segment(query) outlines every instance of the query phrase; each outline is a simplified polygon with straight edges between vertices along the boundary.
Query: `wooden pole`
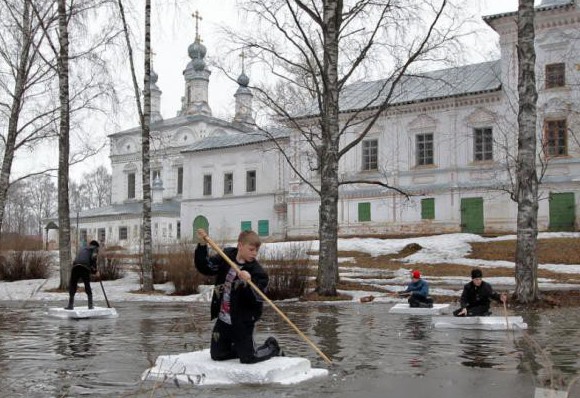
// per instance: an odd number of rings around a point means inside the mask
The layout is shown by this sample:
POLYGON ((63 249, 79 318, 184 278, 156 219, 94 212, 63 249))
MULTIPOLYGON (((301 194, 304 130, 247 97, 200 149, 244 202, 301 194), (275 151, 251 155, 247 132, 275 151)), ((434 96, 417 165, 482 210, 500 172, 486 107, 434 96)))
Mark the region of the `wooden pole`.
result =
MULTIPOLYGON (((331 364, 331 360, 288 318, 256 285, 250 280, 245 281, 251 286, 253 290, 277 312, 318 354, 324 359, 326 363, 331 364)), ((221 249, 209 236, 205 236, 204 239, 239 275, 241 271, 237 265, 228 257, 225 254, 221 249)))
POLYGON ((102 282, 101 278, 99 276, 99 282, 101 286, 106 302, 108 308, 111 308, 111 306, 108 299, 103 285, 102 282))

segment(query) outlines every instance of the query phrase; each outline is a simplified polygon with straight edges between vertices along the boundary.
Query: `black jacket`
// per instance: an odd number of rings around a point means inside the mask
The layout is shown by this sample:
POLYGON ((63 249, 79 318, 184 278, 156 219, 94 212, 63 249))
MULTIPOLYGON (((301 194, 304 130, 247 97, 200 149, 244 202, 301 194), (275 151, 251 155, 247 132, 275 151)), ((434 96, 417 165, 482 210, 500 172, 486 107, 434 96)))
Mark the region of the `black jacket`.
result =
POLYGON ((465 285, 461 296, 460 303, 461 307, 465 308, 477 306, 485 306, 489 307, 492 299, 500 302, 500 296, 498 293, 494 292, 492 286, 488 283, 483 280, 481 284, 478 288, 472 281, 465 285))
POLYGON ((92 273, 96 273, 97 269, 97 260, 98 248, 90 245, 80 249, 77 254, 73 262, 73 266, 82 266, 85 268, 89 269, 92 273))
MULTIPOLYGON (((247 284, 236 283, 238 280, 237 276, 232 285, 232 290, 230 296, 230 312, 233 326, 239 323, 255 322, 259 320, 262 314, 263 306, 263 299, 247 284)), ((211 319, 216 318, 219 314, 222 296, 222 290, 228 273, 231 267, 221 256, 217 255, 208 258, 208 250, 206 245, 198 245, 195 251, 195 255, 194 259, 196 268, 201 274, 212 276, 216 276, 215 287, 212 298, 211 309, 211 319)), ((230 247, 223 250, 226 255, 241 269, 250 273, 252 282, 262 291, 265 292, 269 279, 265 271, 257 261, 242 264, 236 263, 237 248, 230 247)))

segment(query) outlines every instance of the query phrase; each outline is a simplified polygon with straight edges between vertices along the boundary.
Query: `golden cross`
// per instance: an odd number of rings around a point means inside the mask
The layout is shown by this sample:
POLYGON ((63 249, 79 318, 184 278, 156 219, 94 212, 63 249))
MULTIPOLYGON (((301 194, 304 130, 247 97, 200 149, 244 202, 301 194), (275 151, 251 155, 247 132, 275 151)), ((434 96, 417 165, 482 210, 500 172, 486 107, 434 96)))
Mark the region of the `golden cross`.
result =
POLYGON ((202 19, 201 15, 199 13, 197 9, 192 15, 192 16, 196 21, 196 37, 195 35, 196 40, 199 40, 199 23, 202 19))

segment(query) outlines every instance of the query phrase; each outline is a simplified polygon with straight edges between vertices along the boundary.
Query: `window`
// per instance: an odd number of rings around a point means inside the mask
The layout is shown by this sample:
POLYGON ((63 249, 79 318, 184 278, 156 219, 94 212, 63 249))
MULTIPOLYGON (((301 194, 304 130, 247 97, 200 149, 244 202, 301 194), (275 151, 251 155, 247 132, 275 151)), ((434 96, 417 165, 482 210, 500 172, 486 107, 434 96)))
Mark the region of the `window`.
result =
POLYGON ((261 236, 268 236, 269 234, 269 221, 267 220, 259 220, 258 223, 258 235, 261 236))
POLYGON ((179 195, 183 194, 183 167, 178 167, 177 172, 177 194, 179 195))
POLYGON ((83 246, 87 244, 88 240, 87 238, 88 236, 87 229, 80 229, 80 242, 83 246))
POLYGON ((558 87, 565 87, 565 63, 556 63, 554 64, 549 64, 545 66, 545 88, 548 89, 558 87))
POLYGON ((106 232, 105 228, 99 228, 97 234, 98 234, 98 238, 99 242, 104 243, 106 240, 106 232))
POLYGON ((251 221, 242 221, 241 224, 241 231, 244 231, 251 230, 252 226, 251 225, 251 221))
POLYGON ((430 165, 434 163, 433 150, 433 133, 425 133, 423 134, 418 134, 416 137, 416 148, 417 166, 430 165))
POLYGON ((135 181, 135 173, 130 173, 126 176, 128 177, 127 182, 128 180, 128 196, 127 194, 128 199, 135 199, 135 186, 136 188, 135 181))
POLYGON ((378 140, 374 139, 375 140, 366 140, 362 142, 362 170, 368 171, 369 170, 378 170, 378 140))
POLYGON ((232 194, 233 192, 233 173, 225 173, 224 176, 224 195, 232 194))
POLYGON ((358 203, 358 221, 360 222, 364 222, 371 221, 371 209, 370 202, 360 202, 362 203, 358 203))
POLYGON ((176 237, 178 240, 181 239, 181 225, 180 221, 177 221, 176 228, 176 237))
POLYGON ((121 226, 123 227, 119 227, 119 240, 126 240, 128 236, 128 228, 125 226, 121 226))
POLYGON ((545 121, 544 128, 544 151, 547 156, 567 156, 567 124, 565 119, 563 120, 553 120, 545 121))
POLYGON ((436 199, 432 198, 421 199, 421 218, 424 219, 434 219, 435 217, 435 200, 436 199))
POLYGON ((482 161, 493 160, 493 137, 491 128, 475 128, 474 131, 474 161, 482 161))
POLYGON ((255 192, 256 190, 256 171, 254 170, 248 170, 246 174, 246 191, 249 192, 255 192))
POLYGON ((157 179, 161 179, 161 171, 157 169, 151 171, 151 181, 156 181, 157 179))
POLYGON ((210 175, 204 175, 203 182, 203 194, 204 196, 208 196, 212 194, 212 176, 210 175))

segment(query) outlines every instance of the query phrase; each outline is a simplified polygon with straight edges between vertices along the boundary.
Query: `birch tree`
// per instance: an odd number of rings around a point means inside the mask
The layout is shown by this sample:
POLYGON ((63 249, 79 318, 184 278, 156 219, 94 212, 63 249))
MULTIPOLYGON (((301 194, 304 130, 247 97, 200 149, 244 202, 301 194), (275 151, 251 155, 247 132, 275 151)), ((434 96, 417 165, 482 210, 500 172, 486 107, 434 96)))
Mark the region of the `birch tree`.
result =
POLYGON ((135 98, 142 133, 141 137, 142 183, 143 198, 142 199, 142 228, 143 250, 142 256, 143 280, 143 292, 150 292, 154 290, 153 281, 153 264, 152 247, 151 224, 151 198, 150 175, 150 134, 151 112, 151 92, 150 87, 151 65, 151 0, 145 0, 145 33, 144 44, 145 48, 144 53, 144 76, 143 105, 141 105, 140 92, 134 60, 133 47, 131 43, 130 36, 129 26, 127 22, 123 0, 117 0, 120 15, 128 53, 135 98))
MULTIPOLYGON (((7 120, 6 133, 1 135, 3 152, 0 175, 0 231, 4 220, 4 214, 12 169, 17 152, 27 148, 34 148, 38 143, 56 135, 53 125, 58 115, 57 107, 50 97, 50 82, 54 77, 54 72, 42 59, 41 48, 44 44, 46 37, 40 23, 33 15, 33 4, 31 0, 1 0, 0 9, 3 18, 0 34, 0 68, 4 73, 5 79, 0 79, 0 118, 7 120)), ((39 13, 45 26, 52 26, 55 16, 42 3, 38 3, 39 13)))
POLYGON ((291 169, 320 198, 319 217, 319 232, 320 248, 316 290, 321 295, 335 296, 338 279, 337 250, 339 186, 347 184, 375 184, 398 191, 385 180, 339 179, 339 164, 348 152, 359 145, 378 119, 389 107, 406 75, 417 69, 422 63, 444 59, 449 53, 445 51, 446 44, 454 41, 462 20, 451 15, 455 10, 447 0, 422 1, 374 0, 349 1, 337 0, 304 1, 300 0, 249 0, 240 2, 248 13, 256 16, 256 23, 249 24, 254 30, 251 35, 230 34, 241 47, 248 48, 256 61, 262 61, 262 66, 277 83, 286 84, 314 99, 314 106, 299 114, 295 113, 265 84, 252 87, 278 121, 298 132, 300 143, 296 148, 307 147, 315 160, 316 178, 311 178, 302 171, 297 157, 289 151, 285 154, 291 169), (341 96, 351 83, 368 78, 371 70, 382 79, 382 86, 362 100, 360 108, 341 116, 340 102, 341 96), (357 130, 354 136, 347 132, 357 130))
POLYGON ((518 152, 516 166, 517 183, 516 190, 518 207, 517 218, 517 241, 515 265, 515 272, 516 282, 515 295, 518 301, 525 303, 535 301, 538 297, 537 270, 537 225, 538 203, 538 179, 536 167, 536 157, 537 93, 535 71, 536 57, 534 45, 535 41, 535 12, 533 0, 519 0, 517 27, 518 31, 518 44, 517 48, 518 62, 518 94, 519 98, 518 119, 518 152))

